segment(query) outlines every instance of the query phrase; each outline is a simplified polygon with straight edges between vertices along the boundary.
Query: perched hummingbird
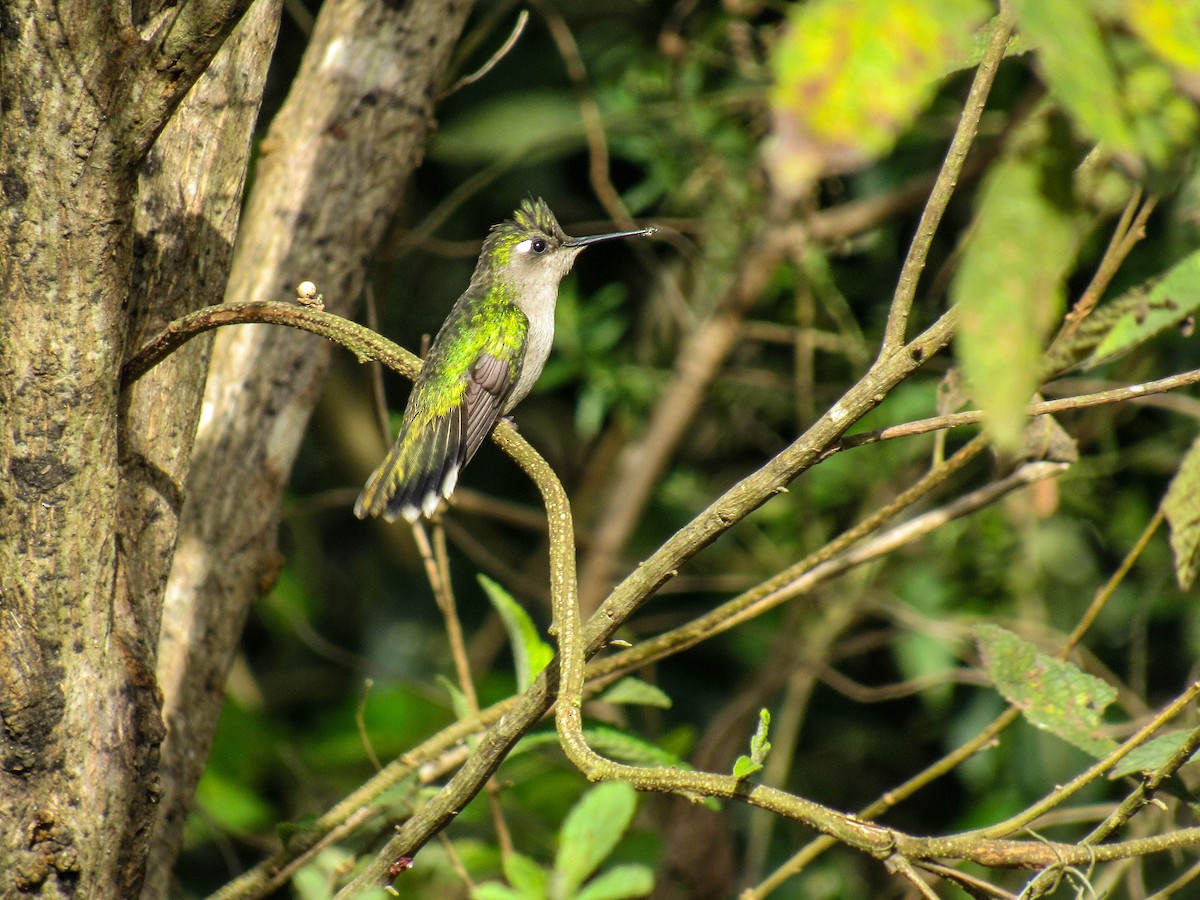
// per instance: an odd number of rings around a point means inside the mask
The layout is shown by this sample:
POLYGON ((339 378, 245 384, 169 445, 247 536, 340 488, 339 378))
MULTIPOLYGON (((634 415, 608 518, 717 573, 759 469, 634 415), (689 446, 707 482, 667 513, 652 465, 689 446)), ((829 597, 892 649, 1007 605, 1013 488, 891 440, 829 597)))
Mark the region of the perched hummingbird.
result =
POLYGON ((552 344, 558 286, 583 248, 599 241, 655 233, 655 228, 574 238, 566 236, 544 200, 525 200, 509 220, 493 227, 484 244, 468 288, 455 303, 432 344, 411 393, 397 440, 384 461, 370 477, 355 505, 356 516, 381 515, 390 522, 400 515, 410 522, 433 515, 442 500, 452 494, 460 472, 490 432, 499 417, 508 413, 527 395, 542 371, 552 344))

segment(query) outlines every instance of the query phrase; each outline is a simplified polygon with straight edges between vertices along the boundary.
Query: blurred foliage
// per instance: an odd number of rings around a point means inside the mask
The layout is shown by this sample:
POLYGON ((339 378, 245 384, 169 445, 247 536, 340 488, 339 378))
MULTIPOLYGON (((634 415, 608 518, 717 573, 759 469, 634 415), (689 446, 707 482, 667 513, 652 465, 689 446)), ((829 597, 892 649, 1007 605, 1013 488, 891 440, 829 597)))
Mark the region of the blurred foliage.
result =
MULTIPOLYGON (((761 466, 824 412, 869 366, 928 187, 944 156, 982 46, 977 30, 995 6, 974 0, 721 5, 646 0, 533 6, 530 24, 513 49, 483 78, 442 101, 438 131, 393 232, 374 263, 380 330, 412 349, 433 332, 467 281, 485 229, 530 194, 545 197, 571 234, 601 229, 587 118, 549 21, 566 28, 587 74, 609 155, 610 180, 629 214, 664 225, 665 241, 591 248, 562 289, 555 352, 535 393, 517 411, 522 434, 548 458, 572 495, 585 556, 617 484, 610 480, 621 451, 644 433, 675 373, 697 362, 679 352, 705 324, 729 315, 737 334, 621 551, 622 576, 704 508, 731 483, 761 466), (778 230, 811 224, 824 212, 890 199, 883 213, 771 257, 769 272, 743 271, 778 230), (751 274, 761 286, 739 313, 738 291, 751 274)), ((858 810, 979 733, 1007 704, 1003 697, 1043 709, 1051 723, 1019 720, 999 740, 887 814, 885 822, 920 835, 990 825, 1039 799, 1092 761, 1057 735, 1054 685, 1102 684, 1116 698, 1106 715, 1091 688, 1082 700, 1091 751, 1128 735, 1128 727, 1171 699, 1195 678, 1200 606, 1176 585, 1174 556, 1165 530, 1154 537, 1085 636, 1084 649, 1056 669, 1052 654, 1152 519, 1174 477, 1171 532, 1185 588, 1193 583, 1199 533, 1195 448, 1176 475, 1200 421, 1195 387, 1145 403, 1097 407, 1059 417, 1081 458, 1063 476, 1009 495, 817 590, 637 673, 650 692, 627 688, 589 711, 589 737, 606 753, 729 773, 760 724, 752 777, 842 810, 858 810), (997 662, 997 641, 1038 667, 1048 685, 1037 686, 997 662), (981 622, 1001 623, 981 661, 973 635, 981 622)), ((1003 448, 1018 450, 1024 409, 1036 389, 1052 397, 1129 384, 1192 369, 1200 179, 1190 147, 1196 142, 1196 2, 1091 0, 1013 3, 1019 34, 1002 62, 970 163, 937 234, 913 312, 915 332, 955 301, 963 307, 956 351, 939 354, 856 427, 858 432, 981 404, 1003 448), (1098 269, 1119 215, 1139 189, 1160 199, 1101 304, 1048 366, 1045 347, 1098 269), (950 366, 967 377, 956 398, 950 366)), ((342 358, 293 479, 283 517, 287 568, 254 613, 178 871, 180 896, 201 896, 274 847, 276 823, 298 823, 324 812, 374 771, 455 719, 453 698, 437 676, 454 677, 448 640, 407 529, 356 522, 349 509, 363 477, 384 451, 347 445, 372 419, 370 378, 342 358)), ((588 788, 544 729, 527 738, 499 770, 499 802, 518 855, 504 853, 482 795, 397 879, 404 897, 587 896, 586 880, 602 862, 610 873, 656 871, 657 897, 728 897, 764 878, 811 839, 811 831, 731 803, 709 806, 645 797, 635 818, 631 799, 599 825, 604 838, 574 836, 580 809, 622 789, 588 788), (578 841, 596 841, 593 856, 562 874, 578 841)), ((687 564, 620 636, 633 643, 684 623, 795 562, 899 494, 976 429, 875 444, 829 457, 687 564)), ((536 493, 495 448, 485 448, 467 471, 459 493, 481 492, 449 515, 451 569, 481 705, 509 696, 545 661, 539 639, 509 605, 515 597, 543 633, 548 625, 545 538, 536 493)), ((876 861, 839 848, 818 857, 771 897, 838 898, 900 894, 876 861)), ((294 876, 295 896, 319 897, 356 852, 369 852, 431 789, 403 783, 382 804, 374 829, 321 852, 294 876)), ((452 81, 478 67, 504 39, 519 8, 508 2, 480 3, 452 81)), ((1105 883, 1113 896, 1131 896, 1129 884, 1161 885, 1174 876, 1173 862, 1153 856, 1105 883)), ((1009 461, 975 461, 926 505, 937 506, 994 478, 1009 461)), ((304 36, 285 27, 274 77, 282 92, 304 36)), ((1172 802, 1147 830, 1196 825, 1192 808, 1172 802)), ((1077 799, 1119 803, 1131 781, 1096 783, 1077 799)), ((1038 833, 1077 841, 1088 829, 1053 824, 1038 833)), ((401 409, 407 386, 387 378, 388 406, 401 409)), ((1007 890, 1020 891, 1024 876, 988 873, 1007 890)), ((1179 742, 1144 748, 1160 763, 1179 742)))

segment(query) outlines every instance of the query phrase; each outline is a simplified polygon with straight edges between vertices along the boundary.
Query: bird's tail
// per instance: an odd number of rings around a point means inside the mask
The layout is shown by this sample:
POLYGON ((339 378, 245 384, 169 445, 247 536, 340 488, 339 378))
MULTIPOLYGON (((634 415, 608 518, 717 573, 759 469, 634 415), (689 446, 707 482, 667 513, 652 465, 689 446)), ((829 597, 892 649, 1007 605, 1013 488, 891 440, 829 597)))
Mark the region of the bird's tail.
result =
POLYGON ((368 480, 355 504, 354 511, 357 517, 380 516, 390 522, 401 516, 412 523, 422 516, 431 517, 443 498, 449 498, 456 485, 460 469, 464 462, 461 423, 456 421, 462 410, 457 408, 447 415, 438 417, 424 427, 403 431, 388 455, 368 480))

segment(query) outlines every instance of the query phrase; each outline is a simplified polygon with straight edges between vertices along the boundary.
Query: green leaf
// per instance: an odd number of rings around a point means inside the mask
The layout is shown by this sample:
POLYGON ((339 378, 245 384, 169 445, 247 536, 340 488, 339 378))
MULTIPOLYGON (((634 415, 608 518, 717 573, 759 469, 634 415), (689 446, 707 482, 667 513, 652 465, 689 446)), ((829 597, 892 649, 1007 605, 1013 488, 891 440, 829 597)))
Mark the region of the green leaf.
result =
POLYGON ((1170 541, 1175 559, 1175 571, 1178 583, 1183 590, 1189 590, 1195 582, 1198 564, 1200 564, 1200 439, 1196 439, 1186 453, 1164 499, 1164 514, 1170 526, 1170 541))
POLYGON ((646 705, 666 709, 671 708, 672 702, 669 696, 659 688, 633 677, 627 677, 618 681, 600 695, 598 699, 609 703, 620 704, 646 705))
POLYGON ((654 890, 654 873, 649 867, 638 864, 628 864, 614 867, 595 878, 576 894, 574 900, 622 900, 647 896, 654 890))
POLYGON ((196 803, 216 827, 237 834, 253 833, 269 826, 275 819, 275 812, 271 805, 262 800, 255 791, 217 772, 208 770, 201 779, 196 790, 196 803))
POLYGON ((524 691, 551 660, 554 654, 553 648, 542 639, 536 626, 522 606, 499 584, 483 575, 479 575, 478 580, 501 619, 508 634, 515 662, 519 690, 524 691))
POLYGON ((887 153, 931 100, 941 77, 972 50, 972 35, 989 15, 989 4, 971 0, 815 0, 792 6, 787 27, 776 44, 772 60, 775 83, 772 93, 773 137, 768 159, 775 181, 786 190, 801 188, 822 173, 851 170, 887 153))
POLYGON ((1117 690, 1100 679, 1083 672, 1074 665, 1040 653, 1034 646, 1011 632, 997 626, 986 624, 976 627, 975 633, 987 673, 997 690, 1010 702, 1019 708, 1030 723, 1053 734, 1095 757, 1100 757, 1114 749, 1117 743, 1100 733, 1102 712, 1117 696, 1117 690))
POLYGON ((1200 310, 1200 251, 1195 251, 1172 267, 1159 279, 1137 287, 1096 311, 1085 323, 1088 335, 1094 335, 1097 330, 1104 329, 1103 335, 1084 364, 1084 368, 1090 368, 1119 356, 1165 331, 1177 326, 1189 316, 1200 310))
POLYGON ((498 882, 486 882, 475 886, 470 893, 472 900, 530 900, 529 896, 498 882))
POLYGON ((1200 73, 1200 2, 1196 0, 1125 0, 1123 5, 1126 18, 1132 29, 1147 47, 1169 65, 1184 72, 1200 73))
POLYGON ((334 892, 331 886, 337 882, 333 875, 352 858, 352 854, 348 851, 335 847, 329 847, 321 851, 309 862, 296 871, 291 880, 293 893, 297 900, 332 900, 334 892))
POLYGON ((766 758, 771 748, 768 738, 770 722, 770 711, 764 708, 760 710, 759 722, 755 732, 750 741, 750 756, 742 755, 735 762, 733 770, 734 777, 741 780, 762 769, 766 758))
POLYGON ((735 762, 732 774, 737 780, 742 780, 762 769, 763 767, 760 763, 756 763, 749 757, 745 755, 740 755, 735 762))
POLYGON ((622 782, 604 782, 588 790, 570 811, 560 831, 551 892, 554 897, 569 898, 614 850, 631 821, 637 805, 636 791, 629 784, 622 782))
POLYGON ((1166 764, 1183 746, 1192 734, 1192 729, 1178 729, 1165 732, 1130 752, 1108 773, 1111 779, 1153 771, 1166 764))
POLYGON ((961 315, 956 349, 974 398, 985 413, 985 429, 999 450, 1010 454, 1019 451, 1029 401, 1039 383, 1043 341, 1063 310, 1064 276, 1076 252, 1077 236, 1073 220, 1061 205, 1043 193, 1043 185, 1064 183, 1061 161, 1044 145, 1027 156, 1012 156, 993 167, 982 188, 977 222, 951 286, 951 296, 961 315))
POLYGON ((1087 3, 1080 0, 1012 0, 1012 8, 1021 31, 1037 49, 1037 59, 1051 92, 1063 105, 1085 134, 1094 139, 1106 142, 1121 152, 1136 153, 1132 132, 1122 113, 1123 107, 1119 76, 1106 47, 1100 28, 1087 3))
POLYGON ((471 710, 465 694, 456 684, 444 675, 439 675, 435 678, 447 691, 450 697, 453 711, 457 719, 462 719, 471 715, 471 710))
POLYGON ((751 751, 751 758, 757 763, 763 763, 771 748, 768 736, 771 717, 769 711, 765 708, 760 710, 759 722, 755 732, 750 741, 751 751))
POLYGON ((595 726, 584 729, 585 736, 589 745, 598 752, 622 762, 637 765, 669 766, 686 769, 692 768, 675 754, 669 752, 642 738, 614 728, 603 726, 595 726))
POLYGON ((546 895, 549 877, 547 872, 533 860, 519 853, 513 852, 506 855, 501 862, 506 880, 526 900, 542 900, 546 895))

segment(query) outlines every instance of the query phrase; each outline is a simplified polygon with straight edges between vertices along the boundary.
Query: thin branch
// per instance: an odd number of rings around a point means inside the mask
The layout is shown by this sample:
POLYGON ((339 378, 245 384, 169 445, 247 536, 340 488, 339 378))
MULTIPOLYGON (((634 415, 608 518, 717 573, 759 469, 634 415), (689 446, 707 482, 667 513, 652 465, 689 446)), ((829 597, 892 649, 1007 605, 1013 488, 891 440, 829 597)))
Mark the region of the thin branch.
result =
POLYGON ((1149 896, 1145 900, 1168 900, 1177 896, 1181 889, 1200 877, 1200 861, 1197 861, 1184 873, 1160 890, 1149 896))
POLYGON ((414 378, 421 367, 420 360, 413 354, 367 328, 335 314, 295 304, 272 301, 255 301, 210 306, 196 311, 174 321, 137 351, 126 364, 122 373, 122 386, 127 387, 181 346, 199 334, 222 326, 240 324, 272 324, 288 326, 319 335, 341 345, 356 355, 361 362, 377 360, 409 378, 414 378))
POLYGON ((355 723, 361 743, 376 773, 382 770, 382 766, 374 749, 365 722, 365 713, 370 691, 374 684, 373 679, 367 678, 364 682, 361 696, 355 712, 355 723))
POLYGON ((966 157, 975 138, 986 101, 1013 28, 1004 12, 993 20, 986 49, 978 67, 955 132, 943 164, 922 215, 901 271, 889 313, 880 356, 899 352, 903 346, 919 280, 926 263, 933 238, 961 174, 966 157))
POLYGON ((896 854, 887 859, 886 864, 888 869, 899 875, 909 882, 925 900, 940 900, 932 889, 920 876, 911 863, 906 859, 896 854))
POLYGON ((1141 555, 1164 520, 1165 513, 1161 504, 1134 545, 1111 576, 1096 592, 1092 600, 1057 655, 1064 660, 1074 648, 1080 644, 1084 636, 1098 618, 1100 614, 1141 555))
MULTIPOLYGON (((1129 386, 1033 403, 1026 411, 1031 418, 1139 399, 1151 395, 1170 391, 1200 383, 1200 368, 1163 378, 1129 386)), ((822 457, 826 458, 842 451, 896 438, 913 436, 946 429, 978 424, 983 420, 983 412, 976 410, 933 417, 847 436, 831 444, 822 457)))
POLYGON ((488 74, 513 48, 521 36, 528 22, 529 14, 527 10, 521 10, 513 29, 506 40, 488 60, 476 71, 460 78, 439 96, 439 102, 462 88, 474 83, 488 74))
POLYGON ((1124 209, 1104 254, 1090 282, 1074 306, 1064 318, 1063 325, 1051 344, 1048 354, 1053 359, 1055 350, 1070 339, 1098 304, 1106 289, 1136 243, 1144 237, 1145 224, 1157 203, 1157 197, 1151 196, 1141 203, 1141 189, 1136 189, 1124 209))
MULTIPOLYGON (((469 715, 477 718, 480 713, 478 697, 473 681, 468 652, 451 582, 445 532, 440 520, 435 519, 431 524, 433 535, 432 543, 426 528, 421 521, 413 523, 412 531, 439 609, 442 614, 460 689, 463 694, 469 715)), ((511 834, 507 826, 499 800, 499 786, 490 778, 486 786, 490 812, 502 854, 510 854, 513 849, 511 834)))
POLYGON ((478 698, 474 686, 461 625, 452 588, 449 582, 447 567, 443 565, 445 553, 445 538, 439 522, 431 523, 440 550, 436 554, 424 524, 419 520, 412 525, 412 532, 426 571, 426 575, 443 618, 459 685, 471 715, 479 715, 478 698))
POLYGON ((1000 900, 1019 900, 1017 895, 999 888, 977 877, 937 863, 923 860, 915 864, 920 868, 945 879, 953 882, 973 897, 981 898, 990 897, 1000 900))
MULTIPOLYGON (((1163 765, 1145 777, 1133 792, 1102 822, 1079 843, 1084 846, 1098 846, 1106 838, 1126 823, 1151 800, 1156 791, 1185 764, 1189 761, 1200 746, 1200 728, 1196 728, 1163 765)), ((1032 898, 1040 896, 1052 886, 1054 872, 1047 871, 1042 873, 1028 884, 1023 895, 1032 898)))
MULTIPOLYGON (((372 391, 376 416, 378 420, 384 445, 389 445, 393 439, 387 403, 382 364, 377 361, 370 362, 372 391)), ((365 306, 368 328, 375 333, 379 333, 378 307, 373 286, 369 281, 364 288, 365 306)))
POLYGON ((738 342, 745 316, 765 288, 786 249, 767 223, 747 242, 731 286, 721 299, 718 309, 688 335, 676 352, 672 376, 660 394, 653 411, 638 440, 622 448, 593 536, 593 541, 583 563, 579 589, 584 609, 590 613, 609 588, 617 559, 660 480, 661 472, 692 424, 711 383, 738 342))

